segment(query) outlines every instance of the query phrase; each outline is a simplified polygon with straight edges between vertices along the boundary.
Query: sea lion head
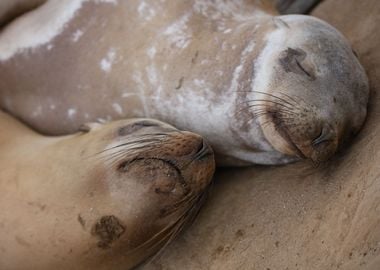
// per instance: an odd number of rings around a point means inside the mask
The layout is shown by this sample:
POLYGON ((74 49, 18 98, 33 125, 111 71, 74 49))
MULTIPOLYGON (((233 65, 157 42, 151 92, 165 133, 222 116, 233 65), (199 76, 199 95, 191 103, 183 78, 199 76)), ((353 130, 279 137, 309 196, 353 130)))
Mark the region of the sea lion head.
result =
POLYGON ((113 122, 105 125, 94 124, 85 126, 80 129, 90 135, 86 139, 87 144, 85 156, 90 156, 97 168, 94 178, 98 179, 91 185, 96 189, 95 194, 102 193, 97 197, 104 197, 102 210, 98 210, 99 214, 92 218, 93 224, 92 232, 99 250, 103 250, 103 255, 113 260, 120 258, 128 258, 127 263, 131 268, 164 246, 178 234, 185 225, 192 221, 198 212, 204 200, 215 169, 213 151, 202 137, 193 133, 179 130, 165 123, 150 119, 131 119, 113 122), (118 224, 118 237, 108 236, 107 229, 108 220, 118 224))
POLYGON ((255 79, 251 95, 252 107, 260 115, 259 120, 264 135, 268 141, 276 150, 287 155, 310 159, 318 163, 327 159, 352 135, 357 133, 365 121, 369 92, 368 79, 355 53, 344 37, 334 28, 321 20, 308 16, 299 15, 275 16, 273 22, 274 30, 268 34, 265 47, 261 53, 255 66, 255 79))

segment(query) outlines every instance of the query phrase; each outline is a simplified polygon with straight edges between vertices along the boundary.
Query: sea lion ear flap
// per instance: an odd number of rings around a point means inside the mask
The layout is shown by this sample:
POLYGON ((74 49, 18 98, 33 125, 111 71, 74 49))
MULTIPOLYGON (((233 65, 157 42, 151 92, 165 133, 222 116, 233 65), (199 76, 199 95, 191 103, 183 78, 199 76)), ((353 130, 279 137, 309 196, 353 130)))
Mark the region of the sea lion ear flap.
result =
POLYGON ((87 133, 93 130, 95 130, 99 128, 103 125, 103 123, 95 122, 88 122, 90 123, 85 123, 80 126, 78 131, 82 132, 87 133))

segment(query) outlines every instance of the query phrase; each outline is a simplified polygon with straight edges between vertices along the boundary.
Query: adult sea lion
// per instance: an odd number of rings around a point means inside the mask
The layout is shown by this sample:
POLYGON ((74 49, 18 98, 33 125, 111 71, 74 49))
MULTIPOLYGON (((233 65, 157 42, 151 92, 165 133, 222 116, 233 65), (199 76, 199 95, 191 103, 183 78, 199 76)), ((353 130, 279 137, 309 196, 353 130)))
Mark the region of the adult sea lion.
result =
POLYGON ((104 126, 97 124, 84 126, 84 132, 62 137, 45 137, 34 132, 3 112, 0 112, 0 240, 0 269, 128 269, 140 263, 163 247, 178 234, 181 229, 195 217, 202 203, 214 170, 214 163, 212 150, 201 137, 192 133, 180 131, 171 126, 158 121, 143 119, 135 119, 113 122, 104 126))
POLYGON ((63 134, 75 131, 84 122, 100 119, 113 119, 133 117, 152 117, 203 135, 208 139, 216 152, 219 164, 238 165, 255 163, 264 164, 283 164, 303 157, 318 162, 328 159, 346 139, 360 130, 365 118, 369 91, 366 74, 345 38, 333 27, 313 17, 297 15, 277 16, 275 12, 264 10, 256 1, 246 0, 237 1, 207 0, 175 1, 131 0, 127 1, 109 0, 50 0, 33 10, 15 18, 4 27, 0 35, 0 82, 1 106, 37 130, 49 134, 63 134))

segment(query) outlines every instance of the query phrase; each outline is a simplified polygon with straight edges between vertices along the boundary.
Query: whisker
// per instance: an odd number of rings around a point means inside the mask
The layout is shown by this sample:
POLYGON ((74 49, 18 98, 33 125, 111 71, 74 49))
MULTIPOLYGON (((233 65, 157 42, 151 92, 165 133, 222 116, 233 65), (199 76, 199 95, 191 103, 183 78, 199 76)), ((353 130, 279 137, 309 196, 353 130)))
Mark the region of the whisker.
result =
POLYGON ((152 262, 154 260, 158 258, 169 244, 176 238, 184 226, 186 220, 185 218, 181 218, 169 233, 164 236, 164 238, 155 243, 151 246, 150 246, 148 250, 151 250, 163 242, 164 242, 163 246, 154 254, 144 262, 144 266, 145 265, 152 262))
MULTIPOLYGON (((239 114, 244 111, 250 108, 250 106, 246 106, 244 107, 239 109, 237 112, 239 114)), ((263 111, 267 111, 267 110, 263 108, 264 109, 261 109, 263 111)), ((259 107, 257 110, 261 110, 260 109, 259 107)), ((251 110, 250 112, 252 112, 251 110)))
MULTIPOLYGON (((296 103, 296 104, 300 101, 298 100, 297 100, 293 97, 289 96, 289 95, 282 92, 280 92, 278 93, 290 99, 296 103)), ((298 96, 297 98, 299 98, 298 96)))
POLYGON ((301 107, 306 108, 311 105, 302 98, 298 96, 294 97, 282 92, 280 92, 278 93, 284 97, 280 97, 276 95, 254 90, 250 90, 248 91, 237 91, 235 92, 240 92, 251 93, 249 92, 258 93, 264 95, 270 96, 283 102, 287 103, 287 104, 295 107, 296 108, 301 108, 300 102, 302 102, 307 106, 303 106, 301 107))
POLYGON ((269 124, 269 123, 273 123, 271 122, 273 121, 269 120, 261 124, 262 128, 263 127, 269 124))
MULTIPOLYGON (((263 109, 264 110, 252 110, 248 111, 252 114, 253 114, 253 116, 259 113, 265 113, 269 111, 267 111, 263 109)), ((239 112, 241 113, 244 111, 242 110, 247 110, 251 108, 249 107, 247 107, 243 109, 239 112)))
POLYGON ((285 111, 296 113, 299 111, 295 110, 294 109, 294 108, 283 107, 277 108, 273 106, 270 106, 262 104, 250 104, 246 106, 249 107, 256 107, 256 108, 268 111, 276 112, 285 111), (261 108, 264 106, 265 106, 265 108, 261 108))
POLYGON ((203 192, 201 192, 198 196, 194 196, 194 199, 190 201, 191 205, 192 206, 185 211, 184 212, 179 219, 178 226, 174 227, 174 229, 169 239, 163 247, 153 256, 152 260, 158 256, 167 245, 171 243, 173 239, 177 236, 184 227, 192 223, 198 215, 199 212, 206 199, 210 185, 211 185, 212 181, 211 181, 209 185, 207 186, 203 192))
POLYGON ((278 111, 283 111, 295 113, 298 112, 294 110, 286 107, 285 108, 281 107, 282 108, 276 108, 269 106, 268 108, 266 107, 264 108, 265 105, 261 104, 252 104, 248 105, 244 108, 257 108, 257 110, 271 111, 274 112, 278 111))
POLYGON ((277 101, 262 99, 251 99, 253 100, 248 100, 244 102, 241 103, 259 102, 262 102, 275 104, 289 109, 294 109, 294 105, 290 105, 292 106, 290 108, 288 105, 281 103, 277 101))
MULTIPOLYGON (((134 253, 150 244, 153 241, 157 239, 161 235, 169 230, 170 232, 161 239, 153 244, 153 245, 149 247, 149 251, 150 250, 160 244, 164 241, 166 241, 166 243, 160 249, 153 257, 154 258, 169 244, 171 243, 173 239, 177 236, 181 229, 182 229, 189 219, 189 217, 193 215, 193 213, 189 213, 194 209, 194 206, 198 204, 198 202, 194 203, 192 202, 196 199, 202 195, 203 193, 199 194, 201 195, 195 196, 194 200, 191 200, 188 204, 192 204, 190 208, 186 207, 182 214, 179 217, 174 223, 170 224, 157 233, 149 239, 131 251, 126 254, 129 254, 134 253), (170 238, 167 240, 168 236, 170 238)), ((151 261, 152 259, 148 260, 151 261)))
POLYGON ((130 145, 136 144, 149 143, 154 142, 158 142, 161 140, 148 139, 150 140, 144 139, 146 140, 136 140, 123 143, 118 144, 118 145, 107 148, 101 151, 94 154, 94 156, 102 154, 105 152, 112 150, 115 150, 113 149, 117 148, 130 145))
POLYGON ((159 143, 163 141, 160 139, 155 138, 151 138, 149 139, 145 139, 128 141, 105 149, 101 151, 94 154, 94 156, 96 156, 102 154, 103 154, 108 151, 114 150, 114 149, 122 147, 127 146, 130 148, 134 148, 135 147, 134 145, 143 147, 149 145, 153 143, 159 143))
POLYGON ((251 90, 251 92, 256 93, 257 93, 269 96, 275 98, 288 104, 289 105, 293 106, 296 104, 290 103, 292 102, 286 100, 283 98, 276 96, 276 95, 263 92, 259 91, 251 90))
MULTIPOLYGON (((302 98, 298 96, 293 97, 289 95, 284 93, 285 92, 279 92, 280 95, 282 95, 290 100, 295 102, 296 103, 292 105, 294 105, 298 104, 301 100, 302 101, 307 105, 308 105, 308 102, 307 102, 302 98)), ((268 95, 271 96, 275 98, 281 99, 280 97, 273 94, 271 94, 259 91, 252 90, 244 91, 238 90, 240 91, 234 91, 237 92, 252 93, 250 92, 259 93, 264 95, 268 95)))
MULTIPOLYGON (((284 108, 276 110, 272 108, 272 110, 270 112, 279 114, 283 112, 295 115, 297 115, 297 112, 293 111, 294 110, 282 109, 284 108)), ((247 106, 247 108, 250 108, 254 106, 249 105, 251 106, 247 106)), ((270 110, 265 110, 268 111, 270 110)))
MULTIPOLYGON (((148 251, 160 244, 168 238, 171 234, 171 233, 164 234, 168 231, 171 232, 172 232, 175 227, 177 226, 180 219, 179 219, 174 222, 175 223, 170 224, 154 235, 146 241, 140 245, 125 253, 127 256, 135 253, 147 247, 148 246, 148 251), (156 239, 162 236, 164 238, 159 239, 158 241, 154 242, 156 239), (150 243, 152 243, 153 241, 153 244, 150 243)), ((147 250, 144 251, 146 254, 147 250)))

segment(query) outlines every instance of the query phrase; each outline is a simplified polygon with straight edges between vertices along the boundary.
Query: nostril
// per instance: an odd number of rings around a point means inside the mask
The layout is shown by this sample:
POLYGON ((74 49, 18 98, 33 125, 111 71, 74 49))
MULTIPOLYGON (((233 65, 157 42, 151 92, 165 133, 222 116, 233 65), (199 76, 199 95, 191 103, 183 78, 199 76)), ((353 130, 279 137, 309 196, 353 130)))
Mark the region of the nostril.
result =
POLYGON ((199 145, 197 149, 196 156, 195 154, 195 159, 201 160, 202 159, 207 156, 211 155, 213 153, 211 149, 206 142, 202 139, 202 140, 199 145))
POLYGON ((204 150, 207 146, 204 141, 203 139, 202 139, 198 146, 198 149, 197 147, 196 153, 198 153, 204 150))
POLYGON ((317 146, 327 142, 331 141, 332 137, 332 135, 330 131, 325 127, 323 128, 322 128, 320 132, 316 138, 312 141, 313 146, 317 146))
POLYGON ((319 133, 315 138, 312 143, 314 144, 312 145, 316 145, 320 143, 323 137, 323 129, 321 129, 319 133))

